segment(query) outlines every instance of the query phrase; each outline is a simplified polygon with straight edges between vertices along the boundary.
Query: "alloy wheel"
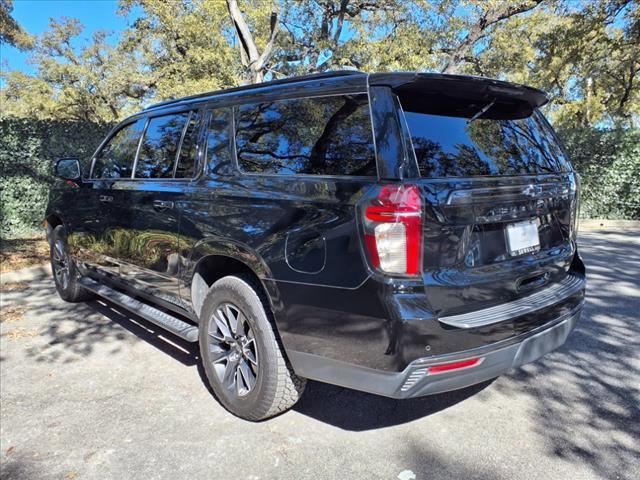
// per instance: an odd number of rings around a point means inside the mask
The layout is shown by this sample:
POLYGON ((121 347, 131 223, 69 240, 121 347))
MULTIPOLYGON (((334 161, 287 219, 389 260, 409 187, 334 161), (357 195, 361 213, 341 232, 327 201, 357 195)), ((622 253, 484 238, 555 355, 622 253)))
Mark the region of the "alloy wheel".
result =
POLYGON ((209 359, 220 382, 227 390, 239 397, 243 397, 252 391, 256 384, 258 373, 258 359, 257 348, 254 333, 243 312, 237 307, 230 303, 223 303, 214 311, 208 334, 209 340, 209 359))
POLYGON ((61 240, 54 241, 52 254, 53 264, 53 270, 56 281, 63 291, 65 290, 69 284, 70 274, 69 258, 64 245, 61 240))

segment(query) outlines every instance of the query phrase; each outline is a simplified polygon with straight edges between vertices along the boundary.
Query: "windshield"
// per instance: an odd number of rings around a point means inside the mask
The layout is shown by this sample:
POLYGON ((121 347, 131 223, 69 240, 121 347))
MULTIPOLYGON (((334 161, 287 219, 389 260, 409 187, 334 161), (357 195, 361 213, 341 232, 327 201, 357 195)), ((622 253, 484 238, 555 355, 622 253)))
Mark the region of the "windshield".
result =
POLYGON ((487 119, 482 116, 469 123, 469 118, 458 116, 435 115, 426 111, 411 111, 405 109, 404 113, 421 175, 425 177, 446 177, 512 175, 535 174, 570 171, 568 161, 553 132, 541 113, 536 110, 527 118, 513 119, 487 119))

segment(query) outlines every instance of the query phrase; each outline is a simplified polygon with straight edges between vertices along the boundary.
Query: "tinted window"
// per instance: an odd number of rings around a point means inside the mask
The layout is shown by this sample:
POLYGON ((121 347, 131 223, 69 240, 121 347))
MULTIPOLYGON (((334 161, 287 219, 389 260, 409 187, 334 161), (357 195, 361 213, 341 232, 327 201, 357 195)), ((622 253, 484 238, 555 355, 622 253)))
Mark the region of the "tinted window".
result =
POLYGON ((126 126, 116 132, 96 156, 92 174, 92 178, 127 178, 131 177, 133 164, 139 141, 146 119, 141 119, 134 123, 126 126))
POLYGON ((200 122, 200 115, 194 111, 190 118, 181 146, 175 176, 177 178, 191 178, 195 176, 196 170, 196 163, 198 140, 198 133, 200 122))
POLYGON ((142 142, 135 172, 135 178, 171 178, 173 174, 174 163, 184 127, 189 115, 188 113, 151 118, 142 142))
POLYGON ((421 174, 426 177, 533 174, 563 171, 568 169, 567 161, 552 131, 538 112, 534 112, 531 116, 521 119, 487 119, 479 118, 469 123, 467 118, 431 114, 424 112, 404 111, 421 174))
POLYGON ((240 107, 236 132, 236 146, 239 164, 244 171, 257 173, 340 175, 376 175, 376 167, 367 95, 350 95, 287 100, 240 107))
POLYGON ((229 147, 229 116, 230 111, 225 109, 211 111, 207 133, 207 163, 211 172, 217 174, 228 174, 232 172, 233 168, 229 147))

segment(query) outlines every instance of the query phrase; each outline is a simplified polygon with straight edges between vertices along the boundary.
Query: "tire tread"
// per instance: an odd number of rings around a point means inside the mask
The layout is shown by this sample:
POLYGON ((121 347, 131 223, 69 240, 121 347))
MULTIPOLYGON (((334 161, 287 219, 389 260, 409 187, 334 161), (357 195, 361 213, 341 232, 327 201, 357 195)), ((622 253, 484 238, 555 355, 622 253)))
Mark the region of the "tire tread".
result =
MULTIPOLYGON (((206 305, 216 293, 216 286, 219 282, 232 278, 239 280, 250 289, 264 310, 270 332, 265 332, 269 338, 264 340, 274 342, 275 360, 275 382, 267 384, 266 393, 260 400, 257 407, 253 411, 244 413, 240 417, 255 421, 260 421, 277 415, 291 408, 300 398, 304 391, 306 384, 306 379, 297 376, 294 372, 284 353, 284 349, 282 345, 268 301, 262 287, 252 275, 246 274, 235 274, 221 278, 212 285, 202 304, 206 305)), ((237 415, 239 413, 231 412, 237 415)))

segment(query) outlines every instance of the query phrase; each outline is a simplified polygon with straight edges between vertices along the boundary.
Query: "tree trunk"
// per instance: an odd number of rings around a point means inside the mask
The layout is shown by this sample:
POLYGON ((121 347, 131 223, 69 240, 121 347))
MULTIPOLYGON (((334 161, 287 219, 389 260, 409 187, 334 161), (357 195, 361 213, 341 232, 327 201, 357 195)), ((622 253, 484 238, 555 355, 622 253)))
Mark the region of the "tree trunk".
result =
POLYGON ((242 63, 247 69, 248 78, 251 83, 263 82, 267 67, 267 63, 271 56, 278 29, 278 11, 277 0, 274 0, 270 20, 270 32, 268 40, 262 53, 259 53, 255 40, 251 31, 238 4, 237 0, 227 0, 227 4, 230 16, 237 34, 241 51, 242 63))

